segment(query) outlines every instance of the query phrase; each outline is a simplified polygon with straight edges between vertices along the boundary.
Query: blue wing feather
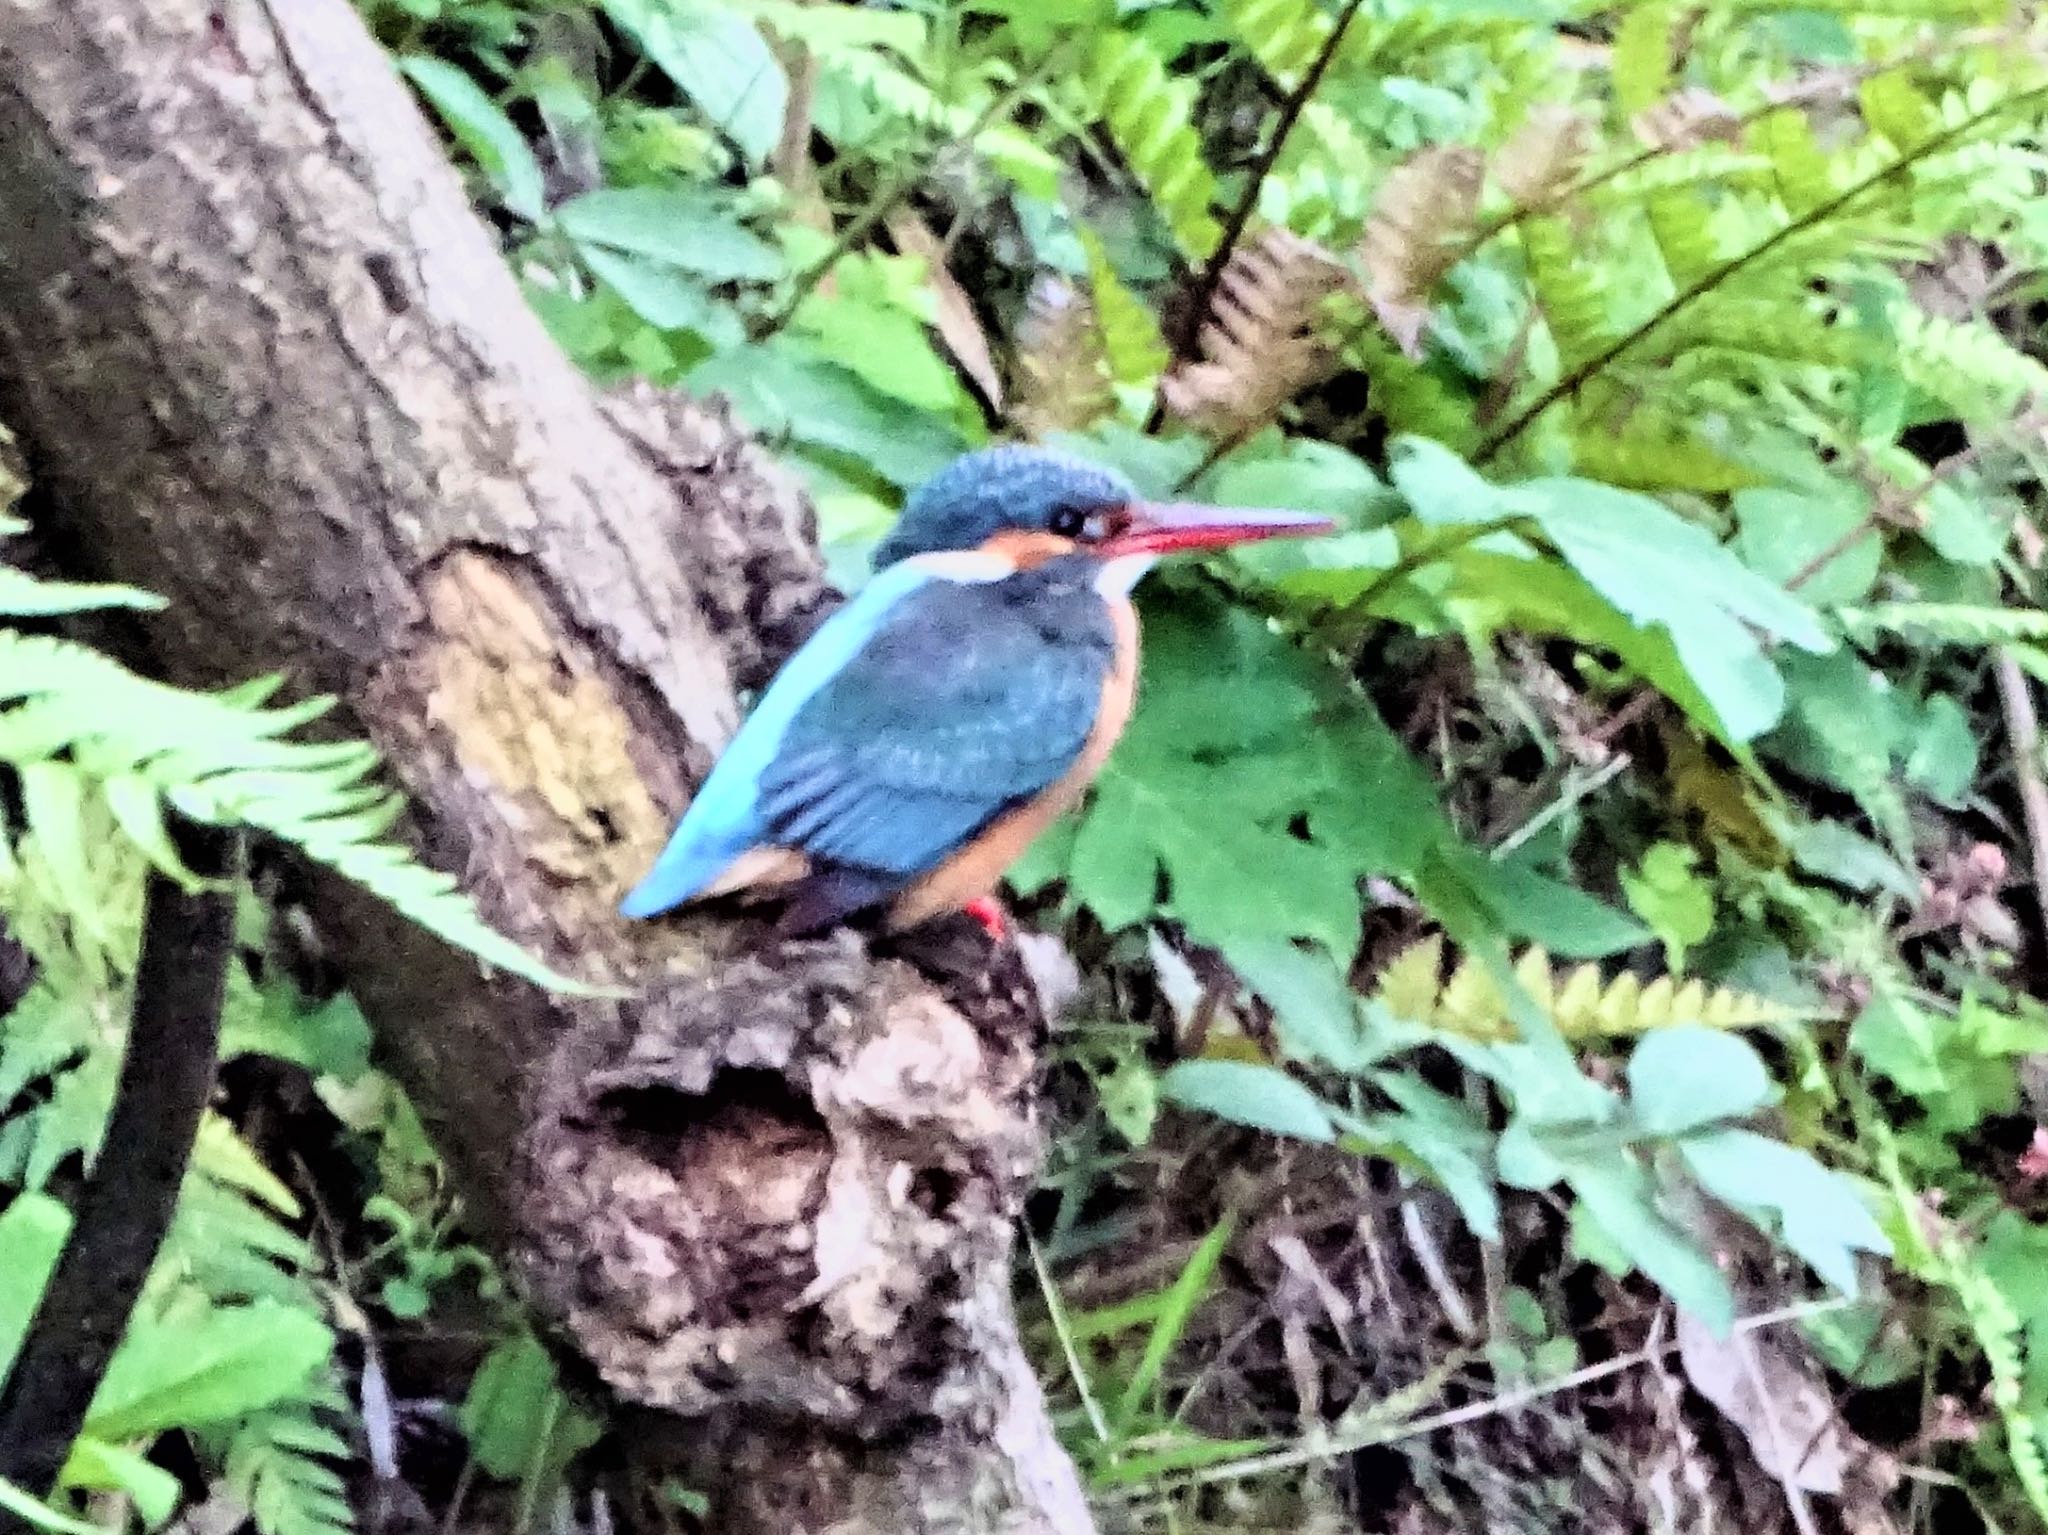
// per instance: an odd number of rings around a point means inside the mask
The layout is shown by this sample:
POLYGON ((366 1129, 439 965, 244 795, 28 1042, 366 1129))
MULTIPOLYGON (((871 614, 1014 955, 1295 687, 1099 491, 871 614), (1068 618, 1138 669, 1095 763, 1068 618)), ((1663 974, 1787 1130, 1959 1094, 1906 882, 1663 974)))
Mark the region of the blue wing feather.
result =
POLYGON ((776 754, 786 729, 801 707, 854 658, 901 601, 935 578, 931 571, 916 562, 904 562, 881 573, 852 600, 830 617, 779 671, 696 795, 660 857, 620 906, 621 913, 632 918, 650 917, 686 903, 742 854, 762 840, 765 830, 757 810, 761 775, 776 754))
POLYGON ((1108 608, 1092 583, 1092 564, 1022 572, 994 583, 933 582, 899 604, 853 659, 796 714, 760 781, 760 810, 774 845, 799 847, 812 857, 889 875, 905 882, 934 868, 1001 813, 1046 789, 1075 763, 1094 725, 1116 646, 1108 608))
POLYGON ((889 567, 820 630, 783 669, 705 783, 655 867, 621 906, 626 916, 648 917, 689 901, 749 848, 766 845, 800 849, 816 862, 862 871, 883 886, 904 884, 937 865, 997 816, 1054 783, 1078 759, 1094 724, 1115 650, 1114 628, 1088 565, 1023 572, 997 580, 964 580, 942 560, 920 557, 889 567))

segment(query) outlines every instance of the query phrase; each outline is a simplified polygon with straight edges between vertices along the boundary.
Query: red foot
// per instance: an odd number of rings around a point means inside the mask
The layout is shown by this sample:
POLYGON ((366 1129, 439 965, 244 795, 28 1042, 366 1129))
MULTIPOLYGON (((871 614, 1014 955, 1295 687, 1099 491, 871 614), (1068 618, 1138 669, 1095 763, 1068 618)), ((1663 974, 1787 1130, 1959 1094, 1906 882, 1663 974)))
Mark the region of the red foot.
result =
POLYGON ((993 941, 1000 943, 1008 939, 1010 931, 1009 919, 999 901, 994 896, 984 896, 967 904, 963 910, 980 924, 993 941))

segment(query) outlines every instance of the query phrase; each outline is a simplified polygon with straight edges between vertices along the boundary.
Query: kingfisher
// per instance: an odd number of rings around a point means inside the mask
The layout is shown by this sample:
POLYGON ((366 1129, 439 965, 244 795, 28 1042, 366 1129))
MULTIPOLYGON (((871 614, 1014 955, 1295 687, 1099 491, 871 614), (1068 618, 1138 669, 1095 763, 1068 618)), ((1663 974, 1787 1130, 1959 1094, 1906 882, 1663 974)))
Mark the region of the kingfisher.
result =
POLYGON ((874 577, 779 670, 705 781, 651 870, 623 901, 622 914, 643 919, 716 896, 785 899, 777 931, 793 937, 876 912, 892 932, 962 909, 1000 936, 994 887, 1037 835, 1081 799, 1127 723, 1134 703, 1139 641, 1131 590, 1161 556, 1333 530, 1330 520, 1301 513, 1146 501, 1124 476, 1062 452, 1015 444, 964 454, 918 488, 873 553, 874 577))

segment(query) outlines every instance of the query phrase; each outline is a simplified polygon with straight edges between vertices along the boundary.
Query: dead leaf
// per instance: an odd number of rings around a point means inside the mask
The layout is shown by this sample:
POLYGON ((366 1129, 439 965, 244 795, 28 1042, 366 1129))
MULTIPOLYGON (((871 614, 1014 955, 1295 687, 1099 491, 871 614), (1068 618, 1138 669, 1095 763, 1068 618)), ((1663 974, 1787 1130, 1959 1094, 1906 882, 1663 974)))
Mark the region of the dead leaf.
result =
POLYGON ((1369 300, 1381 323, 1407 354, 1416 356, 1427 317, 1427 299, 1462 253, 1460 238, 1473 230, 1485 165, 1478 150, 1465 146, 1436 146, 1419 152, 1387 174, 1360 244, 1369 300))
POLYGON ((1796 1355, 1759 1332, 1738 1333, 1725 1339, 1715 1337, 1704 1324, 1681 1312, 1677 1332, 1682 1366, 1692 1386, 1742 1432, 1760 1469, 1793 1492, 1839 1495, 1852 1462, 1867 1458, 1869 1450, 1842 1425, 1833 1403, 1796 1355))
POLYGON ((899 252, 924 258, 936 297, 935 328, 947 351, 992 407, 1001 410, 1005 396, 987 336, 969 296, 947 268, 943 243, 914 212, 899 208, 886 222, 899 252))

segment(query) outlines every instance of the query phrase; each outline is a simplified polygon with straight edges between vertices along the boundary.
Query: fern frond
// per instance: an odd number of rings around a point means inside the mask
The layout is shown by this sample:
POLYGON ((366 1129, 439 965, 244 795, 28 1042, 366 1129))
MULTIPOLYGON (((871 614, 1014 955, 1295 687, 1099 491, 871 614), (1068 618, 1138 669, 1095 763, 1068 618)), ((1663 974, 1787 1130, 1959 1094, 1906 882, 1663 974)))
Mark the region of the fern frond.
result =
POLYGON ((1939 107, 1916 88, 1903 70, 1894 69, 1875 74, 1861 83, 1857 98, 1865 122, 1899 151, 1912 149, 1941 131, 1942 123, 1939 107))
POLYGON ((1461 146, 1439 146, 1424 150, 1400 164, 1384 179, 1359 252, 1367 278, 1366 294, 1382 324, 1408 354, 1417 355, 1430 294, 1462 253, 1474 232, 1484 164, 1477 151, 1461 146))
POLYGON ((1524 221, 1520 231, 1530 281, 1563 365, 1570 370, 1608 349, 1613 339, 1603 283, 1596 273, 1578 261, 1570 228, 1562 218, 1545 216, 1524 221))
POLYGON ((2028 401, 2048 401, 2048 368, 2015 348, 1988 324, 1949 321, 1906 302, 1894 306, 1890 313, 1897 369, 1908 381, 1972 419, 2003 419, 2028 401))
POLYGON ((1472 400, 1373 330, 1355 333, 1345 348, 1343 360, 1368 378, 1370 402, 1392 432, 1429 437, 1461 452, 1469 452, 1479 440, 1480 433, 1472 400))
POLYGON ((1327 374, 1333 358, 1316 331, 1321 304, 1348 279, 1345 271, 1326 250, 1285 230, 1275 229, 1234 252, 1219 285, 1212 318, 1200 337, 1204 360, 1179 367, 1162 380, 1162 397, 1173 414, 1221 434, 1268 418, 1303 389, 1327 374))
POLYGON ((1101 351, 1112 378, 1120 384, 1152 386, 1171 358, 1156 318, 1123 284, 1096 235, 1084 228, 1079 235, 1087 256, 1094 311, 1101 342, 1101 351))
POLYGON ((1038 437, 1086 427, 1115 411, 1116 401, 1094 309, 1088 298, 1064 278, 1048 274, 1034 285, 1017 332, 1017 349, 1012 368, 1009 416, 1027 436, 1038 437))
POLYGON ((1869 350, 1858 334, 1831 323, 1798 298, 1756 299, 1719 297, 1703 302, 1666 328, 1665 349, 1671 352, 1700 348, 1716 348, 1794 363, 1843 368, 1863 360, 1869 350))
POLYGON ((1547 208, 1577 177, 1587 152, 1593 126, 1585 116, 1568 107, 1552 105, 1537 109, 1493 156, 1490 169, 1496 182, 1518 208, 1536 210, 1547 208))
POLYGON ((1310 0, 1223 0, 1219 10, 1225 22, 1278 87, 1290 91, 1313 64, 1329 35, 1330 23, 1310 0))
POLYGON ((1616 102, 1625 118, 1634 119, 1651 110, 1671 88, 1675 13, 1669 0, 1638 0, 1623 16, 1614 34, 1609 53, 1610 75, 1616 102))
POLYGON ((1128 33, 1108 32, 1099 39, 1088 78, 1091 96, 1127 166, 1142 185, 1186 258, 1196 262, 1210 256, 1221 238, 1221 226, 1213 215, 1216 181, 1203 157, 1200 139, 1192 120, 1194 81, 1172 81, 1161 58, 1141 39, 1128 33))
POLYGON ((255 1414, 236 1427, 225 1456, 226 1483, 249 1510, 260 1535, 348 1535, 355 1527, 345 1481, 333 1462, 348 1460, 351 1450, 346 1440, 317 1417, 315 1403, 301 1401, 255 1414))
MULTIPOLYGON (((104 796, 113 783, 129 794, 140 788, 206 825, 250 826, 268 832, 364 887, 430 932, 496 966, 546 985, 588 991, 582 984, 557 974, 488 926, 452 877, 420 865, 410 852, 384 839, 399 810, 397 798, 375 784, 376 754, 366 743, 306 743, 288 737, 330 706, 324 699, 278 708, 251 702, 249 693, 195 694, 153 682, 80 645, 0 629, 0 756, 28 780, 65 774, 104 796)), ((41 816, 31 812, 29 829, 47 846, 83 846, 77 812, 52 799, 41 816)), ((137 842, 173 878, 185 872, 163 863, 160 849, 137 842)))
POLYGON ((1700 199, 1688 190, 1669 189, 1652 193, 1645 202, 1645 213, 1658 250, 1675 289, 1684 289, 1719 266, 1723 255, 1712 226, 1710 211, 1700 199))
POLYGON ((1951 604, 1897 602, 1837 609, 1837 616, 1851 633, 1865 636, 1886 633, 1934 643, 1970 646, 1991 646, 2023 641, 2048 640, 2048 610, 1951 604))
POLYGON ((2037 1421, 2026 1405, 2027 1363, 2021 1351, 2022 1323, 2004 1294, 1979 1263, 1964 1252, 1952 1236, 1942 1242, 1938 1256, 1946 1280, 1983 1355, 1991 1376, 1990 1398, 2006 1432, 2008 1458, 2027 1501, 2040 1519, 2048 1522, 2048 1455, 2044 1455, 2037 1421))
MULTIPOLYGON (((1631 972, 1606 982, 1595 965, 1584 964, 1564 975, 1554 975, 1549 956, 1538 947, 1526 950, 1513 969, 1516 978, 1567 1039, 1626 1037, 1661 1028, 1692 1025, 1735 1031, 1786 1023, 1800 1015, 1764 998, 1726 988, 1710 989, 1700 980, 1679 981, 1666 974, 1646 984, 1631 972)), ((1516 1038, 1506 1003, 1488 969, 1474 958, 1462 961, 1447 980, 1440 979, 1444 940, 1435 935, 1402 952, 1382 973, 1375 998, 1397 1018, 1485 1042, 1516 1038)))
POLYGON ((1607 483, 1648 492, 1685 491, 1707 495, 1726 494, 1758 484, 1761 476, 1711 446, 1687 425, 1653 410, 1638 410, 1618 430, 1603 422, 1587 420, 1574 423, 1572 443, 1574 470, 1581 475, 1607 483))
POLYGON ((1794 217, 1808 214, 1832 201, 1839 192, 1834 173, 1805 113, 1789 106, 1770 113, 1759 120, 1752 130, 1755 147, 1770 160, 1779 199, 1794 217))

